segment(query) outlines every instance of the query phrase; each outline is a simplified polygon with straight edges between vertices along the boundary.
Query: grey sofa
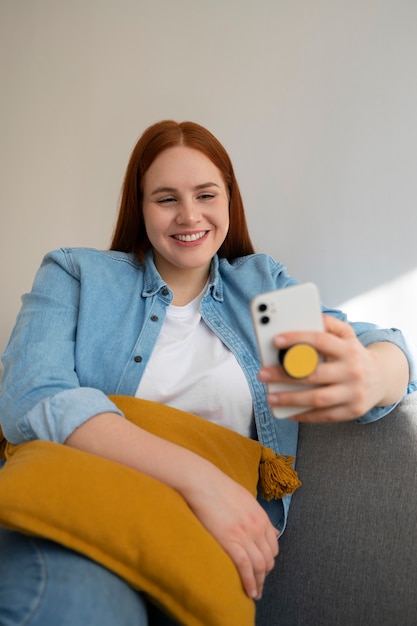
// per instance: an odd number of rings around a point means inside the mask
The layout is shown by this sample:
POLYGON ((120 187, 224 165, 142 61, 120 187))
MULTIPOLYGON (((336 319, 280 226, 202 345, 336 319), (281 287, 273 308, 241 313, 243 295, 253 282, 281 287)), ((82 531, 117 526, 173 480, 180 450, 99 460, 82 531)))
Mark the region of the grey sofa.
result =
POLYGON ((280 551, 275 568, 268 578, 263 598, 257 605, 257 626, 417 626, 417 392, 408 397, 390 414, 378 422, 366 425, 347 423, 332 425, 301 425, 296 468, 304 485, 294 494, 287 528, 280 542, 280 551))

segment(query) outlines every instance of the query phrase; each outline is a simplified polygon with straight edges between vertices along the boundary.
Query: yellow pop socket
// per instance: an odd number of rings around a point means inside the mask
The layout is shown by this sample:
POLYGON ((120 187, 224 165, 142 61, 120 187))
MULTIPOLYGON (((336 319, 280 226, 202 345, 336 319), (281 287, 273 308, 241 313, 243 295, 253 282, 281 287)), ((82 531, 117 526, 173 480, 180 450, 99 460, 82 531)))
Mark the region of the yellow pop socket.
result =
POLYGON ((299 379, 304 378, 313 373, 319 361, 319 356, 315 348, 308 344, 299 343, 279 352, 279 360, 286 373, 293 378, 299 379))

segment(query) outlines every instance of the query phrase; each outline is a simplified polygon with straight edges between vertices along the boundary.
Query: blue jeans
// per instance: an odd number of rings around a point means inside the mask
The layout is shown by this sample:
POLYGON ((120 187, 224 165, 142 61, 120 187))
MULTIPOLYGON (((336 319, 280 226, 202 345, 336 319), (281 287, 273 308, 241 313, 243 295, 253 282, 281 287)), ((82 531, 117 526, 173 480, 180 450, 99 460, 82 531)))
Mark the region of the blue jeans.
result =
POLYGON ((175 626, 174 621, 154 607, 149 605, 141 594, 135 591, 121 579, 103 567, 76 553, 49 541, 27 536, 0 528, 0 626, 175 626))

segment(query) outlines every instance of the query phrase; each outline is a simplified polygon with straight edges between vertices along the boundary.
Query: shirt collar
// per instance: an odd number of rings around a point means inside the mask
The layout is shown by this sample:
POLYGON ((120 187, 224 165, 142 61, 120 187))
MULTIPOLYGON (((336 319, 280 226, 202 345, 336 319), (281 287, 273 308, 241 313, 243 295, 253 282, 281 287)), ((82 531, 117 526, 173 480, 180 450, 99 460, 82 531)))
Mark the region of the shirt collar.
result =
MULTIPOLYGON (((142 293, 143 298, 153 296, 161 290, 166 288, 171 293, 170 289, 162 279, 155 266, 153 253, 150 249, 146 254, 145 258, 144 279, 144 285, 142 293)), ((210 275, 207 290, 205 296, 206 298, 209 294, 216 300, 223 301, 223 287, 219 269, 219 260, 217 255, 215 255, 212 260, 210 270, 210 275)))

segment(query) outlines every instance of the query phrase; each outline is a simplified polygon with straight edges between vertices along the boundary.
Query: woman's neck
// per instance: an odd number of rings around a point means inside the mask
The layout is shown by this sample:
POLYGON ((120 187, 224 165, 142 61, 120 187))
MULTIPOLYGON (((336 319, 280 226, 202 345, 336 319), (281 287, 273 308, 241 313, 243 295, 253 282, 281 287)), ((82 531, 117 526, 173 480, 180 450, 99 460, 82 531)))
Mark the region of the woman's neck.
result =
POLYGON ((181 284, 176 287, 169 285, 169 286, 173 292, 174 296, 172 304, 176 306, 184 306, 193 300, 200 294, 204 287, 207 281, 207 275, 202 283, 192 285, 190 284, 181 284))
POLYGON ((200 294, 207 282, 209 275, 210 267, 205 267, 189 269, 183 269, 171 267, 159 262, 155 258, 155 264, 158 271, 161 276, 173 293, 174 297, 172 303, 176 306, 184 306, 190 302, 200 294))

